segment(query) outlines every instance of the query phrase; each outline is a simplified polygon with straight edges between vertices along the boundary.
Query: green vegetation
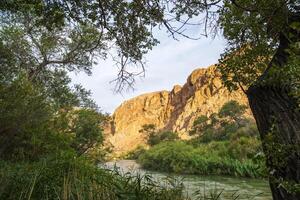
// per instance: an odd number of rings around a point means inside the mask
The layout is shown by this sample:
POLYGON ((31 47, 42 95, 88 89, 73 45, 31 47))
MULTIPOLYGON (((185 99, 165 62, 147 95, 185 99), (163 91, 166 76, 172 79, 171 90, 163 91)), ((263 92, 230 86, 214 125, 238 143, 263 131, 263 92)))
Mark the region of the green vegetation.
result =
POLYGON ((154 146, 140 155, 138 161, 146 168, 171 172, 193 174, 212 174, 229 175, 245 177, 265 177, 266 173, 265 162, 260 142, 258 138, 258 132, 254 123, 242 117, 245 111, 245 106, 240 105, 236 102, 232 101, 225 104, 220 110, 218 114, 214 113, 209 117, 201 116, 195 120, 190 134, 197 136, 188 141, 163 142, 154 146))
POLYGON ((139 146, 131 151, 130 151, 123 156, 120 157, 123 159, 130 159, 134 160, 138 159, 141 154, 145 153, 146 150, 144 146, 140 146, 139 144, 139 146))
MULTIPOLYGON (((103 140, 101 124, 105 123, 107 116, 100 113, 93 108, 83 107, 76 109, 69 106, 59 107, 55 104, 60 99, 51 98, 44 87, 40 84, 32 83, 25 75, 20 75, 15 79, 8 83, 1 84, 1 92, 0 96, 1 100, 1 122, 0 126, 1 134, 0 133, 1 143, 0 158, 4 160, 13 161, 24 161, 28 160, 35 161, 49 154, 56 153, 63 151, 72 151, 77 152, 78 156, 92 149, 96 144, 102 146, 103 140)), ((74 107, 77 105, 74 103, 74 107)))
MULTIPOLYGON (((121 91, 127 83, 130 87, 135 83, 134 77, 144 72, 143 56, 158 43, 152 31, 162 26, 175 38, 179 36, 190 38, 194 36, 186 35, 184 31, 193 25, 203 25, 204 31, 200 33, 206 36, 210 33, 214 35, 220 30, 227 41, 227 45, 219 66, 224 84, 231 90, 242 88, 246 93, 260 132, 263 145, 270 148, 265 151, 270 176, 272 193, 275 199, 297 199, 298 194, 284 185, 290 183, 299 189, 300 176, 299 137, 300 124, 299 120, 300 78, 299 74, 300 9, 298 0, 256 0, 238 1, 234 0, 180 1, 127 1, 123 0, 115 1, 106 0, 100 1, 46 0, 5 0, 0 3, 1 20, 0 35, 0 72, 1 90, 8 92, 0 95, 3 106, 0 131, 1 143, 0 155, 1 159, 18 161, 24 159, 34 160, 50 151, 60 149, 59 145, 69 147, 69 138, 60 140, 54 149, 51 144, 53 129, 47 124, 55 121, 53 116, 60 111, 65 111, 77 104, 91 104, 85 98, 87 93, 80 86, 69 88, 67 72, 72 71, 84 71, 91 74, 91 68, 97 58, 106 58, 108 49, 115 48, 119 66, 121 70, 118 74, 116 90, 121 91), (14 88, 14 81, 21 80, 22 73, 37 90, 33 91, 29 85, 27 92, 35 97, 30 99, 30 95, 23 99, 22 92, 14 96, 9 88, 14 88), (136 73, 127 68, 132 64, 139 66, 142 71, 136 73), (51 105, 49 110, 45 107, 42 99, 46 99, 51 105), (10 98, 11 103, 21 103, 13 106, 2 99, 10 98), (197 18, 196 23, 190 23, 193 17, 197 18), (284 160, 280 165, 275 160, 284 160), (198 20, 203 15, 204 19, 198 20), (283 149, 285 154, 280 154, 283 149)), ((54 131, 56 136, 64 138, 65 135, 54 131)))
POLYGON ((241 155, 248 149, 253 149, 253 145, 257 145, 257 141, 248 141, 244 139, 240 141, 242 147, 246 146, 248 147, 242 149, 232 148, 228 149, 230 142, 212 142, 207 145, 200 145, 196 147, 187 143, 182 141, 172 142, 165 142, 153 147, 140 156, 138 160, 144 168, 162 171, 189 174, 195 174, 208 175, 212 174, 221 175, 228 175, 244 177, 265 177, 265 173, 264 162, 259 159, 255 160, 255 158, 249 159, 245 158, 247 156, 241 155), (239 161, 238 157, 244 158, 239 161))
MULTIPOLYGON (((153 124, 145 124, 139 132, 143 133, 144 135, 144 140, 145 138, 147 144, 151 147, 160 143, 168 141, 174 141, 179 140, 178 134, 174 132, 170 131, 157 131, 157 129, 155 125, 153 124)), ((147 148, 146 146, 138 146, 138 147, 127 153, 123 156, 121 156, 121 158, 126 159, 134 159, 134 160, 138 159, 140 155, 145 153, 147 148)))
POLYGON ((174 141, 178 139, 179 139, 178 134, 174 132, 170 131, 157 131, 157 129, 155 125, 153 124, 147 124, 143 125, 141 130, 138 131, 142 133, 143 133, 148 145, 151 146, 155 145, 163 141, 174 141))
POLYGON ((183 141, 162 143, 154 147, 147 151, 138 158, 143 167, 156 170, 160 170, 168 172, 195 174, 200 174, 204 175, 211 174, 229 175, 247 177, 265 177, 265 172, 264 161, 260 156, 255 149, 260 146, 260 143, 255 139, 242 138, 232 143, 228 142, 211 142, 208 144, 197 145, 196 147, 183 141))
POLYGON ((98 168, 93 164, 82 158, 74 158, 75 154, 67 154, 44 159, 39 162, 30 163, 26 162, 20 163, 16 163, 0 162, 0 179, 1 183, 0 190, 0 198, 8 200, 23 199, 34 199, 38 200, 47 199, 53 199, 76 200, 80 199, 85 200, 124 200, 122 199, 131 200, 147 199, 159 200, 170 199, 181 200, 185 198, 182 195, 182 186, 175 181, 169 182, 165 182, 165 185, 159 184, 153 180, 150 176, 146 175, 142 176, 134 176, 128 173, 122 174, 115 170, 111 171, 98 168))
POLYGON ((158 144, 164 141, 174 141, 179 139, 178 134, 174 132, 170 131, 164 131, 157 133, 158 134, 151 136, 153 137, 149 137, 148 141, 147 141, 149 145, 153 146, 154 145, 158 144))
POLYGON ((88 200, 93 199, 97 200, 110 199, 158 199, 185 199, 182 195, 182 184, 167 183, 163 186, 153 180, 148 176, 134 176, 130 174, 123 175, 116 171, 100 169, 96 164, 100 161, 105 159, 106 150, 103 146, 103 126, 107 120, 107 115, 103 114, 93 107, 87 94, 78 95, 77 91, 72 91, 67 85, 57 84, 57 87, 63 87, 70 93, 64 92, 52 97, 46 86, 39 82, 30 80, 25 73, 17 72, 14 79, 2 81, 0 89, 1 118, 0 129, 0 179, 1 183, 0 190, 0 199, 14 200, 19 199, 62 199, 66 200, 79 199, 88 200))
POLYGON ((106 159, 107 148, 103 146, 104 141, 103 128, 109 116, 100 112, 98 107, 90 97, 90 92, 86 90, 80 85, 72 85, 71 80, 68 75, 72 71, 84 71, 89 73, 96 58, 104 57, 105 46, 99 37, 99 30, 87 23, 71 22, 64 18, 63 13, 58 4, 53 7, 43 1, 39 2, 16 1, 5 1, 0 3, 0 54, 0 152, 0 199, 10 200, 21 199, 52 200, 56 199, 71 200, 104 200, 165 199, 185 199, 182 195, 182 185, 170 183, 164 186, 157 183, 148 176, 134 176, 130 174, 121 174, 117 171, 106 170, 99 168, 98 163, 106 159))

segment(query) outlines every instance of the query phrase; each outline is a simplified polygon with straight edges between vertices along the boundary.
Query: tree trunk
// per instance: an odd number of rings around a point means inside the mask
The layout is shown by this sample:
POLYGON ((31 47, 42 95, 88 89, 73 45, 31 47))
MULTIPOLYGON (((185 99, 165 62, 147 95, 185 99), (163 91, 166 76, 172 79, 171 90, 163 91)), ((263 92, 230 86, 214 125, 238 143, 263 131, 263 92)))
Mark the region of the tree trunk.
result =
POLYGON ((281 32, 279 36, 279 46, 268 67, 259 79, 253 85, 248 88, 247 94, 250 106, 257 124, 260 134, 264 152, 266 156, 266 163, 269 173, 269 180, 272 193, 274 200, 300 200, 300 118, 299 103, 296 98, 291 93, 292 88, 291 85, 292 80, 285 80, 284 73, 288 68, 288 62, 291 55, 290 47, 300 41, 300 31, 294 29, 289 25, 295 22, 300 22, 300 14, 290 15, 287 21, 286 29, 281 32))
POLYGON ((291 96, 289 90, 281 86, 276 87, 274 86, 251 86, 247 92, 248 100, 259 130, 266 158, 266 162, 268 168, 270 185, 273 197, 274 200, 300 200, 300 193, 294 192, 295 186, 300 183, 300 154, 299 150, 300 144, 300 111, 295 109, 298 107, 296 99, 291 96))

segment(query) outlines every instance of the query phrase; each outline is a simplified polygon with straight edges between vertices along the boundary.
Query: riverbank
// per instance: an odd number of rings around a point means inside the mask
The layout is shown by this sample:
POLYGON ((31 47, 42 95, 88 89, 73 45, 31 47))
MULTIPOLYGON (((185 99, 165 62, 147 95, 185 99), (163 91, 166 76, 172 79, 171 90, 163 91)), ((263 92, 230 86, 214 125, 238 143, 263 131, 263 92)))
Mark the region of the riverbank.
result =
POLYGON ((241 155, 241 152, 247 152, 250 154, 255 145, 256 139, 248 138, 242 141, 243 145, 236 145, 231 148, 231 144, 226 141, 215 141, 208 144, 202 144, 194 146, 184 141, 180 141, 164 142, 154 146, 148 150, 141 153, 138 157, 138 161, 143 167, 147 169, 173 173, 186 174, 211 175, 228 175, 238 177, 261 178, 266 177, 266 170, 264 161, 260 156, 260 154, 249 155, 241 155))
POLYGON ((144 149, 138 148, 134 151, 128 153, 128 158, 135 158, 146 169, 183 174, 216 175, 228 175, 238 177, 262 178, 267 177, 267 170, 265 164, 265 159, 258 131, 255 122, 251 119, 246 118, 244 115, 246 107, 235 101, 229 101, 222 106, 219 111, 208 116, 200 116, 195 120, 191 129, 188 133, 192 138, 188 140, 182 140, 178 137, 178 133, 170 131, 158 131, 153 124, 144 125, 141 130, 145 135, 149 149, 144 149))
POLYGON ((171 177, 181 181, 184 187, 184 193, 188 195, 191 199, 196 199, 204 195, 204 194, 208 195, 213 194, 217 195, 220 194, 220 199, 229 200, 235 199, 242 200, 246 199, 263 200, 272 200, 271 194, 268 183, 266 180, 247 178, 240 178, 225 176, 182 175, 170 173, 166 173, 148 170, 144 169, 134 160, 120 160, 116 161, 112 161, 105 164, 109 169, 116 167, 124 173, 129 172, 139 174, 149 174, 158 182, 163 182, 166 178, 171 177))

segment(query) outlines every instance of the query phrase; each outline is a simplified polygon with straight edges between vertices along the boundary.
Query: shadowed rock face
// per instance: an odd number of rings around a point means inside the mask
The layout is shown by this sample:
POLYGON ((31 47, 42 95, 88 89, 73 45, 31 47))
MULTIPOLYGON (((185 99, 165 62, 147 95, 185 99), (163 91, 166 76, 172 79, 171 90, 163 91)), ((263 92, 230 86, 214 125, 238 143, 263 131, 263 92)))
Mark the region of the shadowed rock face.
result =
MULTIPOLYGON (((158 129, 165 130, 170 130, 178 132, 183 139, 188 138, 187 132, 189 131, 195 119, 201 115, 209 115, 212 113, 217 112, 224 103, 231 100, 235 100, 242 104, 248 104, 245 94, 240 90, 230 93, 222 84, 219 73, 216 70, 215 66, 209 66, 211 67, 197 69, 192 72, 183 86, 175 85, 171 91, 160 91, 141 95, 124 102, 116 109, 112 117, 112 122, 109 131, 108 139, 114 146, 117 154, 129 151, 137 147, 137 146, 145 143, 143 136, 139 131, 144 124, 155 124, 158 129)), ((251 115, 250 110, 248 110, 247 115, 251 115)))

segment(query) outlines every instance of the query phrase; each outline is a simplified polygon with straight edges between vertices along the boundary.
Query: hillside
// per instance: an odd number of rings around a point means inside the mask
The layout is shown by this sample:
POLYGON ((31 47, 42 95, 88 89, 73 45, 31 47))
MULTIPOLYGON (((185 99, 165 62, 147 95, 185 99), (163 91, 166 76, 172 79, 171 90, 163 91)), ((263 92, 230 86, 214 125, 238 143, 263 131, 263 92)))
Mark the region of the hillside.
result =
MULTIPOLYGON (((117 154, 123 153, 131 150, 135 148, 140 144, 144 144, 144 140, 142 134, 138 132, 144 124, 155 124, 160 130, 170 130, 178 132, 183 139, 188 137, 187 132, 191 127, 196 117, 202 115, 208 115, 218 111, 223 104, 230 100, 235 100, 242 104, 248 104, 246 96, 241 90, 235 91, 230 93, 222 84, 219 73, 217 71, 215 66, 209 66, 211 67, 197 69, 192 72, 183 86, 175 85, 171 91, 161 91, 144 94, 123 102, 115 111, 112 116, 112 121, 108 131, 109 135, 108 140, 114 145, 114 149, 117 154)), ((247 110, 247 115, 251 115, 250 110, 247 110)))

